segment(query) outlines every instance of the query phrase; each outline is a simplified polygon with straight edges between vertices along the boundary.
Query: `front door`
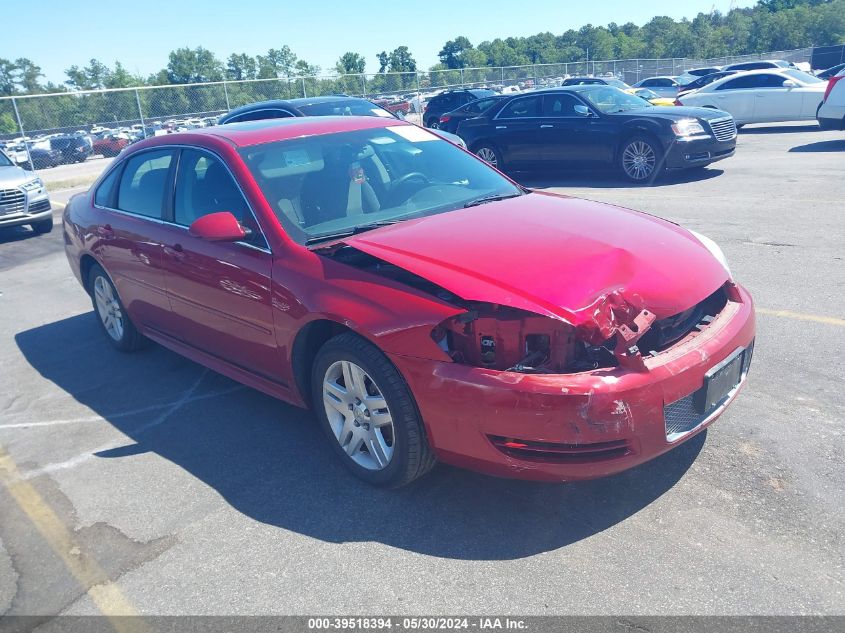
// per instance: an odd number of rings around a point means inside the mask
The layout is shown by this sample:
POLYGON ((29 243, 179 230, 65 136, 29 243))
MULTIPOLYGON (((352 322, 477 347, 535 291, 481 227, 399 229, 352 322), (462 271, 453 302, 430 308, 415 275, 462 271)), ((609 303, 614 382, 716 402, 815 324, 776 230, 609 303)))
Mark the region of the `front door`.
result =
POLYGON ((222 161, 211 153, 193 149, 182 150, 176 175, 171 238, 163 247, 163 256, 167 287, 174 316, 179 323, 179 337, 193 347, 271 380, 278 381, 281 374, 281 360, 276 348, 271 305, 271 283, 272 255, 253 214, 231 174, 222 161), (231 212, 251 234, 242 242, 215 242, 192 236, 188 229, 192 222, 205 215, 222 211, 231 212))

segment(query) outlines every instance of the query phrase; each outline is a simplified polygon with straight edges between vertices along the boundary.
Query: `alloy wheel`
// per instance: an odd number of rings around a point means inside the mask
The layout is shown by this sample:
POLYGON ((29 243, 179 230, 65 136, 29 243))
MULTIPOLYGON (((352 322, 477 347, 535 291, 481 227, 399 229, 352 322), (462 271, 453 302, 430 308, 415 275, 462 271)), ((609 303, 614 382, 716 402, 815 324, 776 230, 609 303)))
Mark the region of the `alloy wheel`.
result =
POLYGON ((337 361, 327 368, 323 382, 323 402, 330 426, 337 441, 348 456, 359 465, 369 470, 381 470, 389 466, 394 450, 394 430, 393 419, 381 390, 372 378, 358 365, 349 361, 337 361))
POLYGON ((487 147, 481 147, 477 152, 477 156, 492 166, 496 168, 498 163, 495 151, 491 148, 487 147))
POLYGON ((654 150, 649 143, 641 140, 636 140, 625 147, 622 158, 622 166, 627 176, 634 180, 640 181, 645 180, 651 176, 655 169, 656 163, 656 155, 654 150))
POLYGON ((100 318, 103 325, 110 337, 116 341, 120 341, 123 337, 124 333, 124 326, 122 310, 110 283, 103 276, 99 276, 95 278, 94 287, 94 296, 97 309, 100 318))

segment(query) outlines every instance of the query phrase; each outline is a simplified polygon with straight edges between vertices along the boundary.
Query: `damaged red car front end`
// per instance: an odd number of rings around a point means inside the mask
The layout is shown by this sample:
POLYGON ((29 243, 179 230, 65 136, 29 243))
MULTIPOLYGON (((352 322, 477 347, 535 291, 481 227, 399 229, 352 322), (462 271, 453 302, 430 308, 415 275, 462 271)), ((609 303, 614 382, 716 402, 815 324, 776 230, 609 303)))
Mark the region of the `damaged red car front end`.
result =
POLYGON ((396 269, 413 276, 403 279, 462 309, 431 329, 431 348, 408 350, 386 345, 388 355, 410 385, 425 424, 428 438, 440 461, 500 476, 556 481, 592 478, 616 473, 656 457, 703 430, 722 413, 744 384, 752 354, 756 326, 750 293, 732 281, 728 270, 698 238, 678 226, 640 213, 582 200, 535 193, 479 210, 467 210, 398 225, 347 239, 322 253, 379 275, 396 269))

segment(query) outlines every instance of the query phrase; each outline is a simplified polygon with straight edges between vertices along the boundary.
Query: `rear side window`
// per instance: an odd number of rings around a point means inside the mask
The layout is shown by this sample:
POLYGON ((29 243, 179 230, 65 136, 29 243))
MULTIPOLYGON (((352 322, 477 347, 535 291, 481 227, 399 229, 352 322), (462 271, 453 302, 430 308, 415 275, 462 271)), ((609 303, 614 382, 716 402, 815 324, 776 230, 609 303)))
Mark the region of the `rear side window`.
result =
POLYGON ((172 150, 160 150, 141 153, 128 159, 121 176, 119 186, 117 208, 121 210, 153 218, 161 218, 164 204, 166 184, 173 156, 172 150))
POLYGON ((537 117, 541 115, 541 96, 518 98, 511 101, 503 108, 499 115, 500 118, 514 118, 537 117))
POLYGON ((109 207, 113 205, 114 195, 120 169, 119 168, 111 171, 96 190, 94 199, 95 205, 103 207, 109 207))
POLYGON ((244 122, 280 118, 289 118, 295 115, 287 111, 276 109, 262 109, 241 114, 229 120, 228 123, 244 122))
MULTIPOLYGON (((764 86, 766 81, 764 78, 771 75, 740 75, 740 76, 724 83, 717 87, 717 90, 725 90, 748 89, 762 87, 764 86)), ((782 79, 781 81, 779 85, 782 85, 782 79)))

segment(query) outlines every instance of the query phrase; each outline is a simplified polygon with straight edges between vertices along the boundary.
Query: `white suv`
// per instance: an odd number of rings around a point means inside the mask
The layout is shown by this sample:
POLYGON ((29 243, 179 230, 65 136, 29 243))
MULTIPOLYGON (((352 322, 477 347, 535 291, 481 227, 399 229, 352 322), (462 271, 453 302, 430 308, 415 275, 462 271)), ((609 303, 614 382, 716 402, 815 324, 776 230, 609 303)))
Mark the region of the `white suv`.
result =
POLYGON ((823 101, 817 113, 817 119, 821 128, 827 130, 845 130, 845 68, 836 75, 828 80, 828 85, 825 92, 823 101))
POLYGON ((42 181, 33 173, 17 166, 0 150, 0 227, 30 225, 36 233, 46 233, 52 231, 53 223, 51 205, 48 194, 42 181))

